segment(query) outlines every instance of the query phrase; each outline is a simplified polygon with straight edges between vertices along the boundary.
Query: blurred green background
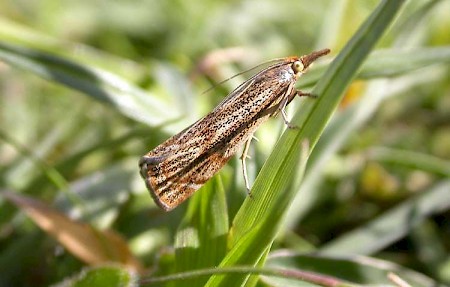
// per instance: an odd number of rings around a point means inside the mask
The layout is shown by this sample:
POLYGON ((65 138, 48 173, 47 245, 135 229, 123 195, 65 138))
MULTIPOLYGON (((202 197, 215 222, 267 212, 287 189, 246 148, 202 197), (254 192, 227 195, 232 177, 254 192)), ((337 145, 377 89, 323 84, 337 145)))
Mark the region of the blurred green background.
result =
MULTIPOLYGON (((170 264, 175 234, 186 209, 186 203, 167 215, 156 207, 138 174, 137 162, 140 156, 208 112, 235 87, 252 74, 241 75, 207 92, 203 92, 220 81, 270 59, 308 53, 316 49, 329 47, 335 56, 380 1, 323 0, 319 1, 259 0, 237 1, 107 1, 7 0, 0 3, 0 188, 42 200, 68 215, 100 229, 110 228, 121 234, 136 257, 150 270, 162 270, 170 264), (104 94, 100 88, 105 88, 111 94, 104 94), (61 59, 71 61, 67 66, 61 59)), ((351 129, 340 138, 338 130, 327 130, 325 134, 336 138, 336 147, 318 145, 311 160, 323 153, 330 153, 325 163, 306 177, 298 198, 272 250, 286 248, 302 253, 328 246, 341 255, 361 254, 383 259, 414 270, 442 283, 450 284, 450 77, 448 49, 450 42, 450 1, 413 1, 407 1, 398 19, 377 45, 377 49, 410 50, 446 46, 447 56, 422 67, 408 68, 416 54, 405 57, 398 71, 383 70, 383 65, 395 70, 388 59, 377 66, 377 58, 372 58, 374 74, 359 77, 349 88, 334 121, 329 124, 351 129), (352 231, 363 231, 378 219, 382 227, 398 219, 392 210, 417 198, 427 210, 414 226, 399 225, 381 232, 377 242, 360 240, 352 231), (362 102, 368 107, 346 124, 345 115, 362 102), (431 191, 444 188, 445 197, 437 197, 431 191)), ((59 282, 80 271, 87 264, 69 252, 19 210, 0 197, 0 286, 45 286, 59 282)), ((282 120, 277 118, 264 125, 256 135, 259 141, 252 144, 249 172, 252 183, 284 127, 282 120)), ((226 192, 229 215, 232 219, 246 196, 238 158, 234 158, 220 174, 226 192)), ((295 100, 292 106, 299 106, 303 100, 295 100)))

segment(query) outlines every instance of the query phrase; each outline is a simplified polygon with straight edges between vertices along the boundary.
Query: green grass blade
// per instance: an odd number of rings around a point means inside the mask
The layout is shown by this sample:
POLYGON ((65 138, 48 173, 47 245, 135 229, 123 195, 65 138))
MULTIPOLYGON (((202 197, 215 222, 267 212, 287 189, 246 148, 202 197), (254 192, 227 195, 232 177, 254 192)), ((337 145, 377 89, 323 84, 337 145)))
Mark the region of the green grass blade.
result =
POLYGON ((389 148, 381 147, 372 148, 368 151, 368 155, 370 159, 386 163, 404 166, 414 169, 422 170, 423 171, 433 173, 442 176, 450 178, 450 162, 440 158, 433 156, 421 153, 410 151, 389 148))
MULTIPOLYGON (((176 249, 176 257, 175 264, 177 273, 185 271, 217 266, 225 255, 227 243, 227 235, 229 227, 225 193, 219 176, 216 176, 205 184, 200 191, 195 194, 190 200, 187 212, 177 232, 175 245, 176 249)), ((208 278, 202 277, 177 282, 176 286, 202 286, 208 278)))
POLYGON ((322 171, 326 164, 339 148, 343 146, 350 136, 372 118, 383 102, 393 96, 402 94, 405 90, 410 89, 413 85, 428 81, 429 77, 426 75, 413 75, 410 77, 399 79, 374 81, 368 85, 364 94, 359 101, 334 117, 324 132, 309 159, 305 177, 300 187, 300 191, 295 198, 288 214, 284 227, 286 230, 299 223, 302 218, 311 208, 320 196, 317 191, 317 186, 321 183, 322 171))
POLYGON ((358 75, 358 78, 367 79, 372 78, 397 76, 409 72, 434 64, 444 64, 450 62, 450 46, 443 46, 439 47, 418 48, 403 50, 398 48, 377 50, 372 53, 358 75))
POLYGON ((56 287, 79 287, 96 286, 125 287, 129 287, 136 286, 136 281, 137 277, 135 273, 134 273, 122 266, 118 265, 102 266, 87 268, 74 276, 54 285, 56 287))
POLYGON ((112 225, 119 215, 120 209, 130 197, 129 188, 132 182, 137 180, 139 176, 136 172, 136 161, 134 157, 130 157, 116 162, 104 168, 78 178, 70 183, 69 187, 71 198, 65 194, 59 193, 54 202, 55 207, 59 210, 68 214, 77 214, 74 218, 89 222, 93 225, 100 228, 107 228, 112 225), (77 201, 75 205, 72 197, 76 196, 77 201))
MULTIPOLYGON (((46 150, 45 147, 40 149, 41 153, 36 154, 37 152, 30 150, 13 138, 4 130, 0 129, 0 140, 12 146, 21 154, 24 159, 20 163, 6 169, 2 170, 4 180, 7 184, 16 188, 23 188, 28 182, 23 183, 23 177, 30 176, 30 173, 34 170, 40 170, 45 178, 55 185, 56 187, 65 192, 69 190, 67 181, 58 170, 50 166, 40 159, 40 156, 45 153, 41 150, 46 150), (34 165, 23 168, 20 164, 25 164, 30 162, 34 165), (13 180, 17 178, 21 178, 21 180, 17 180, 17 184, 13 180), (17 174, 22 175, 21 177, 15 175, 17 174)), ((53 147, 52 143, 49 147, 53 147)))
MULTIPOLYGON (((286 223, 284 227, 288 229, 294 226, 309 210, 318 197, 317 186, 320 182, 323 168, 330 158, 347 140, 353 133, 370 120, 383 102, 393 96, 402 94, 405 90, 410 89, 415 85, 427 82, 432 79, 431 73, 424 73, 396 79, 382 80, 369 83, 364 94, 355 104, 333 118, 316 147, 309 160, 305 178, 302 184, 300 192, 294 200, 293 206, 296 207, 290 209, 286 223)), ((386 66, 376 64, 379 70, 369 68, 367 71, 363 67, 361 72, 374 77, 392 75, 393 71, 411 71, 420 67, 425 67, 432 65, 450 61, 450 47, 437 47, 435 48, 413 49, 414 52, 408 51, 399 52, 397 58, 392 54, 396 49, 385 50, 372 53, 379 56, 379 62, 385 63, 386 66), (412 65, 407 61, 408 56, 412 58, 410 62, 418 61, 412 65)), ((430 169, 439 174, 446 174, 446 164, 441 162, 426 160, 428 165, 424 167, 430 169)), ((368 62, 375 62, 371 55, 364 66, 372 66, 368 62)), ((420 164, 416 161, 415 165, 420 164)))
MULTIPOLYGON (((383 102, 393 96, 398 95, 416 86, 433 80, 433 70, 429 69, 421 73, 412 73, 407 77, 378 81, 368 84, 362 97, 352 106, 335 116, 324 132, 309 160, 304 180, 288 214, 284 228, 288 229, 299 223, 303 216, 309 211, 320 196, 317 189, 322 177, 322 171, 329 160, 345 143, 352 134, 370 120, 383 102)), ((358 74, 358 78, 369 79, 383 77, 392 77, 433 65, 449 63, 450 59, 450 46, 440 46, 442 47, 412 48, 405 49, 395 48, 374 51, 365 62, 358 74)), ((416 26, 427 14, 414 14, 413 20, 416 26)), ((405 38, 401 44, 405 44, 405 38)))
MULTIPOLYGON (((231 250, 222 262, 220 266, 241 265, 245 264, 255 265, 270 245, 277 232, 286 210, 295 194, 294 189, 290 188, 293 178, 297 179, 302 176, 302 170, 298 173, 296 167, 301 158, 303 163, 307 158, 301 156, 309 153, 316 143, 326 124, 338 105, 344 91, 351 81, 364 60, 379 38, 387 28, 402 5, 403 1, 383 1, 360 28, 354 36, 338 56, 318 83, 313 93, 321 96, 313 103, 311 102, 295 115, 293 123, 301 127, 300 131, 289 130, 285 132, 267 161, 256 180, 252 190, 253 197, 247 198, 235 218, 230 236, 230 244, 231 250), (251 251, 243 250, 244 246, 251 247, 251 251)), ((246 276, 224 276, 211 278, 206 286, 239 286, 247 280, 246 276)))
POLYGON ((11 45, 0 41, 0 59, 10 64, 21 68, 36 74, 41 77, 67 86, 71 88, 82 92, 99 101, 107 103, 115 108, 124 115, 137 121, 153 126, 159 125, 170 120, 180 117, 179 113, 162 102, 155 97, 134 86, 117 76, 106 71, 79 64, 63 58, 47 53, 36 50, 11 45), (171 113, 166 112, 171 109, 171 113))
MULTIPOLYGON (((317 85, 313 93, 320 95, 316 101, 307 103, 308 111, 302 110, 298 112, 294 118, 294 124, 302 123, 300 132, 288 130, 277 144, 275 151, 267 161, 267 164, 263 168, 253 190, 255 199, 249 197, 240 212, 247 212, 247 208, 254 208, 256 203, 261 195, 256 193, 266 186, 260 186, 264 182, 268 182, 267 178, 273 181, 275 177, 274 172, 281 169, 287 173, 281 172, 287 175, 292 168, 283 168, 284 164, 294 165, 298 156, 292 156, 299 152, 299 142, 303 139, 309 139, 311 149, 318 139, 329 118, 333 113, 341 98, 343 92, 351 81, 360 65, 367 55, 369 50, 380 36, 401 5, 401 1, 394 4, 388 1, 384 1, 370 17, 335 60, 329 68, 327 72, 317 85)), ((257 207, 257 217, 250 218, 242 216, 238 213, 234 222, 235 226, 233 227, 235 231, 242 227, 246 230, 267 213, 267 208, 262 205, 257 207)), ((279 187, 287 187, 287 183, 279 184, 279 187)), ((238 238, 239 234, 235 233, 234 236, 238 238)), ((245 233, 246 231, 242 231, 241 235, 245 233)), ((284 189, 279 188, 280 191, 284 189)))
POLYGON ((386 212, 377 218, 362 227, 352 231, 330 242, 322 247, 319 252, 323 254, 371 254, 381 249, 402 237, 410 231, 415 226, 432 214, 442 212, 450 208, 450 199, 449 195, 450 185, 450 180, 445 180, 438 184, 427 192, 421 194, 408 200, 386 212))
MULTIPOLYGON (((412 48, 407 50, 398 48, 384 49, 377 50, 372 52, 362 66, 357 75, 357 79, 371 79, 385 77, 392 77, 401 75, 432 65, 450 63, 450 46, 441 46, 439 47, 434 47, 412 48)), ((327 66, 326 61, 315 66, 306 74, 300 79, 301 86, 312 86, 320 77, 324 73, 327 66)))
MULTIPOLYGON (((414 271, 390 262, 368 257, 360 256, 349 256, 341 257, 337 256, 315 255, 303 255, 287 251, 274 252, 267 260, 267 267, 275 268, 285 270, 295 270, 305 272, 313 272, 319 277, 323 277, 330 276, 338 281, 348 282, 352 284, 360 284, 364 286, 394 286, 388 278, 389 273, 395 273, 407 282, 413 286, 439 286, 437 282, 430 278, 414 271)), ((305 286, 303 282, 285 278, 263 276, 263 281, 271 286, 305 286)))
POLYGON ((21 46, 45 52, 62 57, 69 57, 78 63, 83 63, 96 66, 101 67, 114 72, 128 79, 139 79, 146 71, 146 67, 140 63, 133 62, 128 58, 124 58, 98 49, 80 42, 69 42, 67 38, 53 37, 46 33, 36 27, 31 27, 11 20, 6 18, 0 17, 0 42, 4 42, 13 45, 21 46))

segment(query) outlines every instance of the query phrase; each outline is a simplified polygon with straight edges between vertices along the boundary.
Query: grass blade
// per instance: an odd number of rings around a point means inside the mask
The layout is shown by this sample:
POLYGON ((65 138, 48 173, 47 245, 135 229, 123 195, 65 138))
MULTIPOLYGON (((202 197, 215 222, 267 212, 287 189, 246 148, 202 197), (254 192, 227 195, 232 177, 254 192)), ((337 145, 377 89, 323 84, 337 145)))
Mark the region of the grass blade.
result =
POLYGON ((410 151, 389 148, 381 147, 377 147, 375 148, 371 148, 368 152, 368 156, 372 159, 381 162, 399 165, 432 173, 449 178, 450 178, 450 162, 440 158, 433 156, 421 153, 410 151))
POLYGON ((169 107, 154 96, 150 95, 115 75, 106 71, 79 64, 57 56, 36 50, 11 45, 0 41, 0 59, 10 64, 32 72, 46 79, 62 84, 86 94, 99 101, 106 102, 115 108, 124 115, 137 121, 153 126, 159 125, 163 123, 180 117, 176 110, 169 107), (171 113, 167 113, 166 110, 171 110, 171 113))
MULTIPOLYGON (((177 273, 208 267, 213 267, 220 263, 226 252, 226 247, 228 228, 228 222, 226 202, 224 190, 219 176, 214 178, 206 183, 202 188, 201 192, 197 192, 190 200, 187 212, 177 232, 175 245, 176 249, 176 257, 175 264, 177 273)), ((206 282, 207 278, 201 277, 190 280, 185 280, 178 282, 176 286, 202 286, 206 282)))
MULTIPOLYGON (((286 270, 295 270, 305 272, 313 272, 319 277, 323 277, 330 276, 338 281, 345 282, 351 286, 358 284, 357 286, 393 286, 388 279, 388 273, 395 273, 414 286, 438 286, 438 283, 430 278, 414 271, 392 263, 390 262, 368 257, 360 256, 347 256, 343 257, 320 255, 304 255, 282 250, 284 251, 275 252, 268 258, 267 265, 273 268, 278 268, 286 270)), ((293 279, 263 276, 263 281, 271 286, 303 286, 304 282, 292 280, 293 279)))
MULTIPOLYGON (((450 62, 450 46, 441 46, 439 47, 430 47, 412 48, 407 50, 398 48, 384 49, 377 50, 372 52, 362 66, 357 75, 357 79, 371 79, 383 77, 394 77, 432 65, 441 64, 445 64, 450 62)), ((301 78, 301 86, 312 86, 320 77, 324 73, 327 66, 326 61, 323 63, 317 65, 301 78)))
MULTIPOLYGON (((278 230, 287 208, 295 194, 294 189, 290 188, 293 179, 301 177, 302 172, 296 174, 296 166, 301 157, 303 162, 307 158, 301 156, 300 142, 309 144, 302 144, 304 155, 309 153, 317 141, 329 119, 338 105, 344 91, 351 81, 364 60, 379 38, 387 28, 402 5, 403 1, 383 1, 360 28, 343 50, 338 56, 318 83, 312 93, 320 95, 317 101, 306 106, 295 114, 293 123, 302 127, 300 131, 287 130, 278 142, 273 152, 262 169, 252 189, 253 197, 246 200, 234 219, 230 241, 231 250, 219 266, 242 265, 254 265, 269 247, 278 230), (251 251, 242 249, 251 247, 251 251)), ((205 286, 240 286, 247 280, 247 276, 224 276, 220 277, 212 277, 205 286)))
POLYGON ((404 236, 412 228, 421 222, 431 214, 440 212, 450 208, 450 198, 447 193, 450 189, 450 180, 445 180, 427 192, 410 199, 386 212, 377 218, 362 227, 352 231, 334 240, 323 246, 320 250, 320 254, 370 254, 375 252, 404 236))

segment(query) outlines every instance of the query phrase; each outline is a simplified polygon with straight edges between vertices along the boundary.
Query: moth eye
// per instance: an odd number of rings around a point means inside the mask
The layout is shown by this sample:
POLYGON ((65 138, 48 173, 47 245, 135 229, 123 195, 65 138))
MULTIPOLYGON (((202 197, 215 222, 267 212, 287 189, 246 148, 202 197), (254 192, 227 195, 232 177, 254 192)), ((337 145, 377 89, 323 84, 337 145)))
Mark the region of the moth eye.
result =
POLYGON ((303 71, 304 70, 304 66, 302 62, 300 61, 295 61, 292 65, 292 69, 294 70, 295 74, 296 74, 303 71))

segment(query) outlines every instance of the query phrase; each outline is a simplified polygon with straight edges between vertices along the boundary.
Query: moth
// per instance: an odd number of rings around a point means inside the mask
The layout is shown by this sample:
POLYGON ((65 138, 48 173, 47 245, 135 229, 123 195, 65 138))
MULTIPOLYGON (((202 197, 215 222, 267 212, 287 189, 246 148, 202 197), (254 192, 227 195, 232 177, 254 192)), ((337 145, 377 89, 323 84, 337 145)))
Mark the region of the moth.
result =
POLYGON ((258 127, 270 117, 281 113, 284 120, 288 127, 292 127, 287 118, 285 108, 296 96, 306 96, 311 95, 295 89, 295 84, 297 80, 315 60, 329 53, 330 49, 323 49, 300 57, 294 56, 281 59, 254 75, 231 92, 214 110, 179 133, 173 136, 142 157, 139 162, 140 173, 156 204, 166 211, 172 210, 188 198, 225 165, 230 158, 245 143, 241 158, 246 185, 249 190, 245 164, 245 158, 254 133, 258 127))

